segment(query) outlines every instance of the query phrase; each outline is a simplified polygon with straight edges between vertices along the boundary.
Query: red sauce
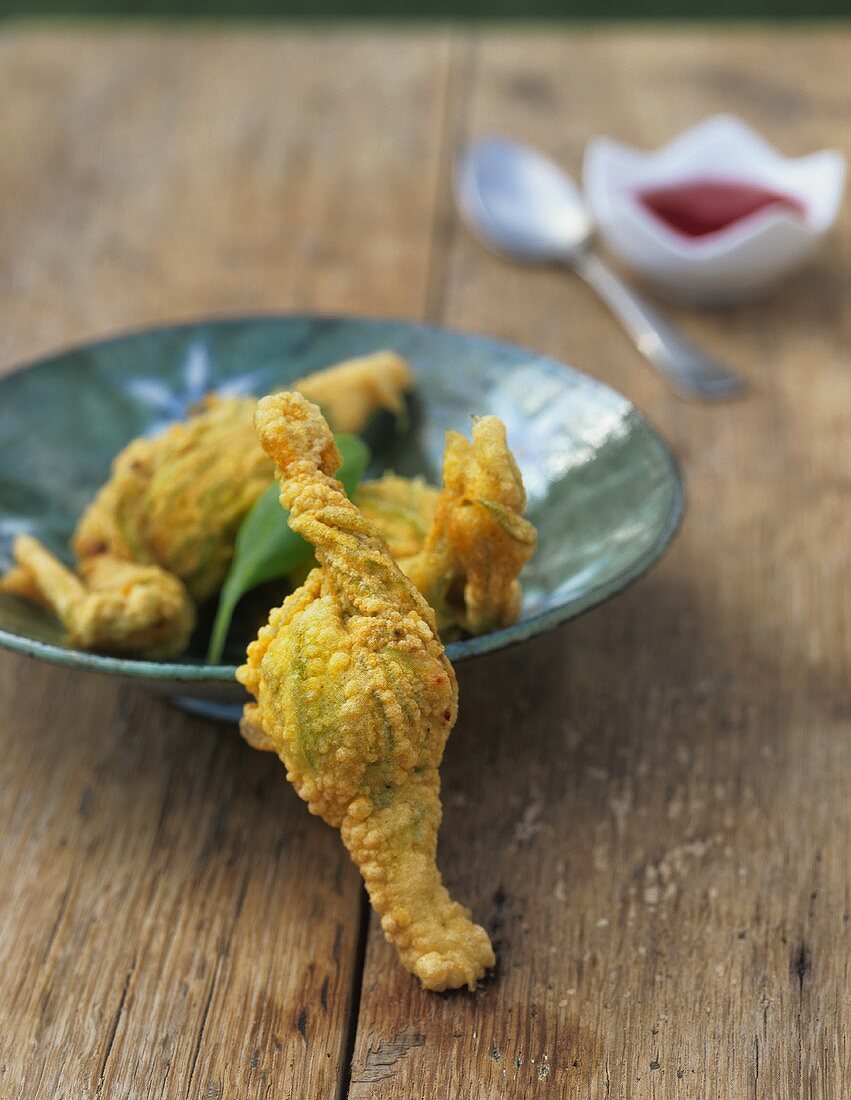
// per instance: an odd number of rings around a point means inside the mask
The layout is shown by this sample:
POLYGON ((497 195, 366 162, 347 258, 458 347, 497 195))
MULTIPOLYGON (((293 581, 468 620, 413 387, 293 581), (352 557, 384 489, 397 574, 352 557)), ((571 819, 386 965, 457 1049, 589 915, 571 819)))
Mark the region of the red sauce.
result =
POLYGON ((757 184, 716 180, 693 180, 666 186, 655 187, 637 193, 643 205, 678 233, 690 237, 702 237, 719 231, 768 207, 783 208, 801 217, 805 215, 805 208, 799 200, 789 195, 774 191, 757 184))

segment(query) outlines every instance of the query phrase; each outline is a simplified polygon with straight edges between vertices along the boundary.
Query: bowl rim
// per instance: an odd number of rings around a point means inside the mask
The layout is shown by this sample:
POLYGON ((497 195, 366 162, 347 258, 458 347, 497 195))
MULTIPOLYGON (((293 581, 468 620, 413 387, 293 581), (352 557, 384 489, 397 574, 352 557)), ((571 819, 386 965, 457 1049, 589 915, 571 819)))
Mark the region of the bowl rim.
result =
MULTIPOLYGON (((143 337, 195 329, 203 326, 218 327, 286 321, 318 321, 343 324, 398 324, 427 333, 446 334, 487 346, 521 352, 570 369, 628 403, 631 415, 640 421, 658 449, 669 474, 671 494, 668 510, 654 542, 621 573, 586 590, 581 596, 499 630, 445 645, 446 655, 454 663, 516 645, 579 616, 625 589, 646 574, 668 547, 680 527, 685 509, 685 496, 678 464, 668 445, 634 403, 605 382, 534 349, 491 336, 402 317, 290 312, 201 317, 177 323, 142 326, 98 339, 60 346, 57 350, 11 367, 0 376, 0 387, 22 373, 50 367, 69 354, 97 348, 103 348, 143 337)), ((236 665, 155 661, 110 656, 67 648, 0 629, 0 647, 55 665, 120 676, 141 681, 162 680, 196 684, 235 684, 236 665)))

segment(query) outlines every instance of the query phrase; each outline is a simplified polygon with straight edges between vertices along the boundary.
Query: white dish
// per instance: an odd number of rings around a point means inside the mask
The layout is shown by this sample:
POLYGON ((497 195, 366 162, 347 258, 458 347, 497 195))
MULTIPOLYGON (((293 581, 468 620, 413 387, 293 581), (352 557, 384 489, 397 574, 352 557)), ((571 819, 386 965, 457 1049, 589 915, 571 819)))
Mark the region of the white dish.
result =
POLYGON ((593 139, 586 148, 583 171, 585 190, 604 242, 613 254, 666 295, 695 303, 720 304, 735 302, 756 295, 805 262, 835 222, 843 196, 846 168, 845 158, 838 150, 826 150, 796 158, 785 158, 742 121, 732 116, 721 115, 708 119, 655 152, 649 154, 606 138, 593 139), (639 200, 638 193, 651 187, 691 181, 731 181, 756 184, 790 196, 801 204, 803 215, 780 206, 769 206, 703 237, 687 237, 666 224, 639 200))

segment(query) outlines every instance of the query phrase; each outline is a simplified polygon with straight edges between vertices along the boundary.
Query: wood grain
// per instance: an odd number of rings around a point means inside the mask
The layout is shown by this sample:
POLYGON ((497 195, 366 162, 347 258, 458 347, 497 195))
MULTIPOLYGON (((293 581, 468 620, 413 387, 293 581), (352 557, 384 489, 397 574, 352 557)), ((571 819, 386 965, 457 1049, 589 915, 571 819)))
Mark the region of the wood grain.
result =
MULTIPOLYGON (((722 315, 681 315, 682 324, 748 374, 753 393, 738 404, 715 409, 686 405, 671 397, 584 288, 560 273, 524 271, 489 256, 461 231, 451 235, 442 322, 498 334, 564 358, 622 388, 654 419, 679 454, 690 505, 683 532, 665 564, 626 595, 518 656, 510 652, 462 674, 462 716, 447 751, 441 861, 450 886, 492 930, 499 947, 499 973, 474 996, 430 997, 400 973, 373 920, 369 940, 352 1074, 351 1097, 678 1097, 841 1098, 851 1093, 849 1050, 849 742, 851 379, 848 370, 848 221, 814 266, 764 304, 722 315)), ((848 98, 847 35, 483 35, 469 59, 470 98, 455 137, 503 130, 548 149, 576 173, 588 133, 604 132, 649 146, 718 109, 740 112, 792 154, 832 143, 851 153, 851 134, 841 106, 848 98)))
POLYGON ((0 205, 0 278, 8 314, 0 339, 0 361, 11 363, 77 340, 135 327, 204 316, 307 310, 422 316, 427 293, 450 47, 445 35, 314 33, 104 32, 7 33, 0 37, 0 81, 8 106, 1 123, 5 157, 0 205))
MULTIPOLYGON (((279 763, 250 751, 231 730, 190 719, 152 698, 6 656, 0 662, 0 1095, 5 1098, 335 1097, 348 1064, 348 1033, 363 913, 359 880, 333 831, 310 817, 288 786, 279 763)), ((0 275, 5 307, 0 359, 7 365, 66 343, 120 329, 202 315, 307 309, 419 316, 427 301, 449 48, 444 36, 252 34, 6 34, 0 41, 0 90, 8 107, 0 121, 1 164, 0 275)))
POLYGON ((849 262, 847 219, 817 261, 763 304, 714 316, 672 311, 687 329, 736 364, 753 384, 747 400, 717 410, 686 405, 669 395, 585 289, 564 275, 518 269, 485 254, 456 224, 446 172, 455 147, 471 134, 501 129, 542 145, 577 172, 587 134, 602 132, 650 145, 718 109, 742 113, 790 153, 833 144, 851 154, 849 32, 357 33, 270 30, 251 33, 6 32, 1 39, 0 281, 5 303, 0 365, 125 327, 211 314, 296 309, 419 316, 512 339, 569 360, 624 390, 658 425, 681 459, 690 504, 685 527, 666 562, 627 594, 547 639, 463 669, 461 719, 446 751, 441 862, 448 884, 494 932, 498 972, 474 995, 426 996, 398 967, 373 920, 360 973, 361 891, 336 836, 304 811, 273 760, 147 696, 8 656, 0 658, 0 1097, 392 1098, 643 1097, 844 1100, 851 1092, 848 881, 851 696, 849 262))

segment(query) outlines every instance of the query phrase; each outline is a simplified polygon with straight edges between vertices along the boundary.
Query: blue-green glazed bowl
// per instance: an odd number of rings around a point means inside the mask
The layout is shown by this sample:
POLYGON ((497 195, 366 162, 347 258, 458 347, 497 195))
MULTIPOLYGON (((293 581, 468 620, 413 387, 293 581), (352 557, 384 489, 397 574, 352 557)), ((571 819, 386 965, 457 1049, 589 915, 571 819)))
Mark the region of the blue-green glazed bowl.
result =
MULTIPOLYGON (((405 428, 386 427, 373 440, 375 472, 389 467, 403 474, 421 473, 438 485, 445 432, 451 428, 469 434, 471 417, 491 413, 503 419, 529 495, 528 516, 538 529, 539 549, 523 575, 523 606, 519 621, 509 628, 447 646, 453 663, 527 640, 608 599, 658 560, 678 526, 684 502, 674 460, 648 423, 625 398, 573 368, 527 350, 488 339, 401 321, 286 316, 205 322, 134 333, 61 353, 0 379, 0 569, 10 565, 12 540, 20 532, 32 533, 69 563, 67 544, 80 514, 108 475, 112 458, 131 439, 180 418, 208 390, 263 394, 309 372, 352 356, 390 347, 410 361, 418 381, 405 428)), ((242 646, 256 625, 257 607, 250 624, 238 612, 228 665, 204 665, 204 621, 191 650, 181 660, 162 662, 111 658, 67 648, 60 626, 48 615, 15 597, 0 594, 0 645, 52 663, 117 676, 164 693, 202 713, 228 715, 245 695, 233 677, 242 646)))

